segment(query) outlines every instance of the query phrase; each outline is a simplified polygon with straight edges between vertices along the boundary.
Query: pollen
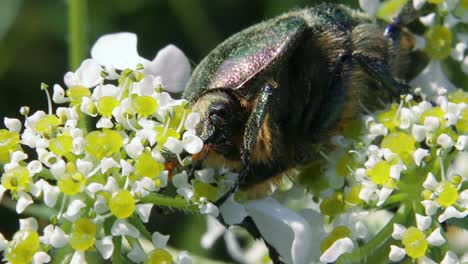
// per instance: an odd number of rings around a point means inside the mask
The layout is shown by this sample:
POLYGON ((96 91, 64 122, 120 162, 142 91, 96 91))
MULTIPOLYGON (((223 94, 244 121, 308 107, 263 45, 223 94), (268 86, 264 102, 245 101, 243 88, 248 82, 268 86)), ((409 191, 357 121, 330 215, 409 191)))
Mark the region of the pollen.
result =
POLYGON ((164 249, 155 249, 149 253, 149 255, 146 261, 145 260, 145 264, 169 264, 173 263, 172 261, 172 257, 168 251, 164 249))
POLYGON ((436 191, 439 195, 436 200, 439 204, 445 207, 446 207, 453 205, 457 200, 458 196, 458 192, 457 188, 451 183, 449 182, 440 182, 436 188, 436 191))
POLYGON ((116 216, 118 218, 123 219, 128 217, 132 215, 135 209, 135 199, 132 195, 128 190, 120 190, 113 195, 109 202, 109 208, 112 214, 116 216))
POLYGON ((73 249, 77 250, 84 251, 92 247, 94 244, 96 232, 96 227, 94 223, 90 219, 86 218, 82 218, 75 221, 73 225, 69 243, 73 249))
POLYGON ((402 242, 405 247, 405 248, 407 255, 415 259, 424 256, 428 248, 428 243, 425 238, 423 232, 415 227, 409 227, 404 233, 402 237, 402 242))
POLYGON ((139 116, 144 117, 150 116, 155 113, 156 109, 158 108, 158 104, 156 100, 153 97, 149 96, 135 96, 137 97, 133 98, 132 105, 135 110, 139 116))
POLYGON ((28 229, 22 229, 15 233, 14 237, 5 251, 5 256, 8 261, 13 264, 17 264, 30 263, 34 255, 38 251, 39 245, 39 237, 38 233, 32 230, 28 229))

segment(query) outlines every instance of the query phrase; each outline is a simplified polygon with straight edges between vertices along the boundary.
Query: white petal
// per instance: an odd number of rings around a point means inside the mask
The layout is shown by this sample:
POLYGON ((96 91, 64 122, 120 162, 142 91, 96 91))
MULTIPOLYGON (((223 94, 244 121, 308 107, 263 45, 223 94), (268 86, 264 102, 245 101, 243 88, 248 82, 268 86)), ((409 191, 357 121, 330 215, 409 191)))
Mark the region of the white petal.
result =
POLYGON ((32 263, 35 264, 40 264, 47 263, 51 261, 51 257, 46 253, 42 251, 40 251, 34 254, 32 263))
POLYGON ((87 59, 82 62, 82 63, 78 69, 76 70, 75 74, 77 74, 80 81, 79 85, 89 88, 93 87, 97 85, 103 80, 101 74, 102 69, 100 65, 99 65, 97 61, 91 59, 87 59))
MULTIPOLYGON (((212 247, 216 240, 226 231, 226 227, 219 222, 216 218, 209 215, 207 215, 206 218, 206 226, 207 224, 206 232, 202 235, 201 240, 201 244, 204 249, 208 249, 212 247)), ((223 218, 224 220, 224 215, 223 218)))
POLYGON ((195 171, 195 178, 205 183, 216 183, 216 179, 214 177, 214 169, 212 168, 207 168, 203 169, 195 171))
POLYGON ((213 203, 207 202, 209 203, 203 204, 200 207, 200 212, 201 214, 210 215, 214 217, 217 217, 219 214, 219 210, 217 206, 216 207, 213 203))
POLYGON ((435 190, 438 184, 438 183, 435 177, 432 173, 433 172, 429 172, 424 182, 423 183, 423 187, 428 190, 435 190))
POLYGON ((161 76, 162 80, 163 88, 168 91, 174 93, 180 93, 184 90, 191 73, 191 69, 190 64, 187 58, 183 52, 178 48, 171 44, 165 47, 158 52, 156 56, 152 62, 146 65, 145 72, 150 74, 154 76, 161 76))
POLYGON ((435 246, 440 246, 446 243, 446 241, 442 235, 441 232, 440 227, 437 227, 426 239, 430 245, 435 246))
POLYGON ((455 148, 459 150, 460 151, 468 150, 468 136, 466 135, 460 135, 458 138, 456 145, 455 143, 455 148))
POLYGON ((134 243, 133 246, 132 250, 127 254, 127 257, 134 263, 139 263, 143 262, 146 258, 147 257, 145 253, 138 243, 134 243))
POLYGON ((189 131, 193 131, 196 129, 196 125, 199 123, 200 119, 200 114, 195 112, 191 112, 187 117, 185 123, 185 129, 189 131))
POLYGON ((55 248, 59 248, 63 247, 68 244, 68 237, 65 233, 59 226, 55 226, 51 234, 50 233, 49 244, 51 245, 55 248))
POLYGON ((86 264, 87 262, 86 260, 84 251, 75 251, 70 262, 70 264, 86 264))
POLYGON ((230 225, 234 225, 239 224, 243 221, 247 214, 246 210, 242 204, 238 203, 234 200, 234 195, 231 195, 219 208, 223 218, 226 224, 230 225))
POLYGON ((85 187, 85 190, 89 197, 93 198, 95 197, 95 193, 103 189, 103 185, 99 183, 94 182, 89 184, 85 187))
POLYGON ((423 141, 426 137, 427 129, 423 126, 415 124, 412 128, 412 135, 415 139, 415 140, 419 142, 423 141))
POLYGON ((8 244, 8 242, 3 235, 3 234, 0 233, 0 252, 7 248, 8 244))
POLYGON ((187 251, 183 251, 181 252, 180 252, 177 261, 178 259, 178 264, 192 264, 192 260, 190 256, 187 251))
POLYGON ((141 139, 137 137, 136 137, 132 139, 129 144, 125 145, 124 149, 129 156, 135 159, 139 157, 144 149, 144 147, 141 142, 141 139))
POLYGON ((20 131, 22 127, 21 121, 17 119, 4 117, 4 123, 6 127, 9 131, 20 132, 20 131))
POLYGON ((437 14, 433 13, 430 13, 430 14, 423 16, 419 17, 420 22, 424 25, 428 27, 433 25, 434 24, 435 16, 437 14))
POLYGON ((183 142, 183 146, 186 151, 191 154, 196 154, 200 152, 202 150, 203 146, 203 141, 198 137, 192 134, 193 133, 186 132, 185 134, 184 132, 183 142), (185 135, 189 134, 188 135, 188 136, 185 135))
POLYGON ((394 262, 398 262, 402 260, 406 255, 406 251, 402 248, 398 247, 394 245, 391 245, 390 248, 389 259, 394 262))
POLYGON ((393 227, 392 237, 397 240, 401 240, 404 232, 407 230, 406 227, 403 226, 399 224, 394 224, 393 227))
POLYGON ((122 219, 117 219, 114 223, 111 229, 111 232, 113 236, 129 236, 134 238, 138 238, 140 234, 138 230, 132 225, 128 223, 122 219))
POLYGON ((468 74, 468 56, 467 56, 463 59, 462 66, 462 71, 466 74, 468 74))
POLYGON ((76 162, 76 164, 78 171, 84 175, 86 175, 90 172, 91 172, 93 168, 93 164, 92 162, 80 159, 79 158, 76 162))
POLYGON ((458 174, 466 179, 467 177, 468 179, 468 161, 467 163, 468 157, 468 152, 461 151, 463 152, 459 152, 455 158, 455 160, 452 167, 454 173, 458 174))
POLYGON ((65 162, 61 159, 60 159, 52 165, 50 169, 50 171, 55 178, 60 178, 64 175, 66 170, 66 166, 65 162))
POLYGON ((101 173, 106 173, 107 171, 108 170, 112 168, 120 168, 120 164, 117 162, 112 158, 103 158, 101 162, 101 173))
POLYGON ((381 206, 387 199, 390 196, 394 189, 389 188, 385 187, 384 187, 379 191, 378 195, 378 199, 377 206, 381 206))
POLYGON ((108 208, 106 199, 102 196, 101 195, 97 195, 97 197, 95 203, 94 202, 93 207, 97 214, 103 214, 109 211, 109 208, 108 208))
POLYGON ((44 201, 45 205, 51 208, 54 207, 60 194, 61 193, 59 188, 56 186, 52 186, 50 184, 44 185, 43 184, 43 189, 44 201))
POLYGON ((436 262, 426 256, 423 256, 418 259, 418 264, 437 264, 436 262))
POLYGON ((425 216, 418 214, 416 214, 416 220, 417 226, 419 230, 423 231, 429 228, 431 224, 432 220, 433 219, 429 216, 425 216))
POLYGON ((135 211, 136 211, 139 217, 142 221, 143 223, 147 223, 149 220, 150 215, 153 204, 149 203, 145 203, 147 204, 137 204, 136 207, 135 211))
POLYGON ((415 163, 418 166, 420 166, 422 161, 425 157, 429 156, 429 151, 426 149, 418 148, 418 149, 414 151, 412 155, 415 163))
POLYGON ((186 187, 190 186, 188 183, 188 177, 185 171, 184 171, 181 173, 177 174, 173 176, 172 183, 176 188, 186 187))
POLYGON ((156 249, 157 248, 165 248, 170 237, 170 235, 164 235, 158 232, 154 232, 152 235, 152 242, 156 249))
POLYGON ((96 240, 95 245, 98 250, 103 258, 105 259, 109 259, 111 256, 114 250, 114 244, 113 246, 112 236, 107 236, 100 240, 96 240))
POLYGON ((194 195, 194 192, 192 188, 190 187, 182 187, 177 189, 177 193, 183 197, 184 197, 185 200, 190 201, 194 195))
POLYGON ((19 198, 16 205, 16 211, 19 215, 20 214, 30 205, 34 203, 33 202, 32 198, 29 194, 21 192, 19 194, 19 198))
POLYGON ((134 69, 140 63, 145 64, 148 62, 139 56, 137 50, 137 36, 132 33, 123 32, 121 33, 108 34, 100 37, 93 46, 91 50, 91 56, 100 64, 104 66, 123 70, 127 68, 134 69))
POLYGON ((441 145, 441 147, 445 149, 449 149, 454 145, 453 141, 451 137, 444 133, 443 133, 438 137, 437 142, 437 144, 441 145))
POLYGON ((34 161, 29 162, 27 166, 28 170, 29 171, 31 175, 33 175, 42 171, 42 164, 41 162, 37 160, 32 160, 34 161))
POLYGON ((467 216, 468 214, 468 210, 461 212, 454 208, 454 207, 451 206, 447 208, 446 209, 438 218, 438 221, 441 223, 451 218, 463 218, 467 216))
POLYGON ((438 118, 433 116, 426 116, 424 120, 424 127, 429 131, 435 131, 439 128, 440 124, 440 122, 438 118))
POLYGON ((461 262, 455 253, 451 251, 447 251, 447 252, 440 264, 453 264, 464 263, 466 262, 461 262))
POLYGON ((6 188, 2 185, 0 183, 0 201, 1 201, 6 190, 6 188))
POLYGON ((122 169, 122 176, 128 176, 134 171, 134 167, 128 162, 125 160, 121 159, 120 161, 120 165, 122 169))
POLYGON ((71 201, 64 215, 64 217, 72 222, 73 222, 79 217, 80 211, 81 209, 86 207, 86 204, 82 201, 78 199, 74 199, 76 200, 71 201))
POLYGON ((53 87, 53 96, 52 98, 54 103, 59 104, 61 104, 69 101, 69 99, 65 97, 65 92, 63 88, 60 85, 56 84, 53 87))
POLYGON ((284 207, 273 199, 269 197, 264 199, 248 202, 245 206, 247 211, 254 221, 265 240, 269 242, 288 263, 308 263, 310 256, 309 245, 313 242, 314 236, 309 225, 304 218, 289 209, 284 207))
POLYGON ((111 119, 109 118, 101 117, 96 124, 96 128, 113 128, 114 125, 111 119))
POLYGON ((168 137, 166 142, 164 143, 164 147, 171 152, 175 154, 180 154, 183 150, 184 146, 182 142, 181 141, 177 139, 172 137, 168 137))
POLYGON ((413 5, 416 10, 419 10, 426 2, 426 0, 413 0, 413 5))
POLYGON ((433 215, 436 213, 438 208, 439 208, 439 204, 436 202, 432 200, 425 200, 420 203, 424 206, 425 210, 425 214, 428 215, 432 216, 433 215))
POLYGON ((400 178, 401 172, 407 169, 405 165, 401 163, 400 164, 392 165, 390 169, 390 177, 394 179, 399 180, 400 178))
POLYGON ((374 16, 380 4, 380 1, 378 0, 359 0, 359 4, 361 8, 362 9, 367 13, 372 16, 374 16))
POLYGON ((38 229, 38 223, 36 219, 32 217, 28 217, 30 218, 21 219, 19 220, 20 226, 20 230, 27 229, 34 230, 32 231, 37 231, 38 229))
POLYGON ((350 238, 346 237, 346 238, 339 239, 336 241, 324 252, 320 258, 321 263, 322 262, 335 262, 338 258, 340 256, 346 253, 351 253, 354 249, 354 244, 352 240, 350 238))
POLYGON ((422 91, 426 94, 430 96, 436 95, 439 88, 444 88, 448 91, 454 91, 455 87, 447 78, 443 72, 439 60, 432 60, 428 65, 415 79, 410 82, 410 85, 414 87, 421 87, 422 91))

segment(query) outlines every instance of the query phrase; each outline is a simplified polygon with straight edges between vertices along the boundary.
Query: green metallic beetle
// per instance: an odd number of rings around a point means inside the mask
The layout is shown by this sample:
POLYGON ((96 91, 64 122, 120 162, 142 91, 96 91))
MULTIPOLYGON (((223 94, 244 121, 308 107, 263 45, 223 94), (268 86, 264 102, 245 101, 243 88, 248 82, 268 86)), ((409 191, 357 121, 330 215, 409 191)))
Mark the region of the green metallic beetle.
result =
MULTIPOLYGON (((404 26, 416 16, 410 0, 397 18, 389 26, 379 26, 376 22, 362 14, 343 6, 325 5, 291 12, 248 28, 230 37, 213 50, 195 69, 183 95, 189 102, 193 110, 201 114, 201 121, 197 129, 207 147, 201 160, 205 166, 227 166, 238 170, 240 175, 237 183, 216 202, 220 206, 240 185, 251 198, 269 191, 270 185, 293 169, 313 160, 316 154, 312 150, 314 145, 335 133, 340 133, 349 121, 356 118, 365 109, 372 111, 409 90, 406 84, 413 76, 421 61, 413 58, 413 39, 404 26)), ((261 236, 251 219, 246 218, 242 224, 256 237, 261 236)), ((280 255, 267 243, 271 257, 275 263, 281 263, 280 255)))
POLYGON ((409 88, 405 83, 412 77, 409 69, 414 68, 410 61, 413 44, 411 35, 405 32, 404 25, 410 12, 404 12, 387 28, 380 26, 364 15, 343 6, 331 5, 321 5, 317 7, 294 11, 250 27, 230 37, 213 50, 195 69, 183 95, 190 103, 193 110, 202 114, 198 131, 207 145, 205 163, 210 166, 223 165, 238 169, 240 173, 239 182, 218 201, 219 205, 240 186, 249 191, 250 198, 269 189, 270 180, 278 179, 290 170, 313 159, 312 146, 331 134, 340 132, 349 120, 356 118, 363 108, 374 110, 409 88))

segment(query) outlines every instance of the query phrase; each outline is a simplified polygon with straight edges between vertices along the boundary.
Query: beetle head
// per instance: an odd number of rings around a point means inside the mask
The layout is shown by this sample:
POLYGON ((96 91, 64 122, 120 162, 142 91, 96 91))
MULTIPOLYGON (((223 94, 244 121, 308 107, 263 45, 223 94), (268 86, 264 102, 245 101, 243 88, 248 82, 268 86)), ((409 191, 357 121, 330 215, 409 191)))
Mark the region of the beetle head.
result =
POLYGON ((201 121, 198 125, 197 130, 202 140, 213 150, 227 158, 232 158, 239 157, 239 146, 243 131, 243 124, 245 124, 245 115, 240 103, 236 97, 230 94, 223 92, 215 92, 205 94, 193 103, 192 110, 201 114, 201 121))

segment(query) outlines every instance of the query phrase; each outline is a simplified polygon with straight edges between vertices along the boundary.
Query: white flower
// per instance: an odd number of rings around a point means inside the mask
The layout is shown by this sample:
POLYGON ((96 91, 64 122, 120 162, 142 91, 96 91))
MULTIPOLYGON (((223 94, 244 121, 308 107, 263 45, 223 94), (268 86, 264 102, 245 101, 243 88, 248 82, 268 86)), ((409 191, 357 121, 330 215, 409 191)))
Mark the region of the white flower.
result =
POLYGON ((320 258, 321 263, 322 262, 335 262, 338 258, 340 256, 344 254, 345 253, 349 253, 353 251, 354 249, 354 244, 352 240, 350 238, 346 237, 347 238, 341 238, 336 241, 324 252, 320 258))
POLYGON ((122 32, 122 33, 107 34, 102 36, 96 41, 91 50, 91 55, 93 59, 99 63, 99 64, 111 69, 115 68, 116 69, 123 70, 127 68, 134 69, 139 64, 148 64, 147 60, 139 56, 137 50, 137 36, 133 33, 122 32))
POLYGON ((4 121, 5 127, 10 131, 16 132, 20 132, 21 128, 22 128, 22 124, 21 124, 20 120, 12 118, 6 118, 5 116, 4 121))
POLYGON ((95 245, 97 249, 100 253, 103 258, 105 259, 109 259, 111 256, 114 250, 114 245, 112 240, 112 236, 105 236, 104 238, 100 240, 96 240, 95 245))
POLYGON ((36 252, 33 256, 33 260, 32 263, 34 264, 38 264, 49 263, 51 261, 51 257, 46 253, 42 251, 38 251, 40 252, 36 252))
POLYGON ((245 206, 248 213, 252 218, 258 228, 264 239, 276 249, 281 256, 285 259, 287 263, 307 263, 310 259, 310 252, 309 247, 313 242, 314 236, 309 225, 303 217, 281 205, 272 198, 267 198, 247 203, 245 206))
POLYGON ((152 235, 152 242, 155 248, 165 248, 170 237, 169 235, 164 235, 158 232, 154 232, 152 235))
POLYGON ((450 206, 446 208, 446 209, 440 216, 439 214, 438 221, 441 223, 451 218, 463 218, 467 216, 468 214, 468 210, 466 210, 462 212, 459 211, 452 206, 450 206))
MULTIPOLYGON (((205 219, 206 219, 207 231, 202 235, 201 240, 201 244, 203 248, 207 249, 211 248, 217 239, 225 232, 226 232, 226 227, 219 222, 215 217, 208 215, 207 215, 205 219)), ((224 216, 223 214, 223 218, 224 220, 224 216)))
POLYGON ((91 88, 99 84, 103 80, 101 76, 101 72, 102 70, 100 66, 96 60, 88 59, 83 61, 79 68, 74 72, 69 72, 65 74, 64 79, 65 84, 69 87, 76 86, 83 86, 89 88, 91 88))
POLYGON ((361 8, 362 9, 371 16, 374 16, 380 4, 380 1, 378 0, 359 0, 359 4, 361 8))
POLYGON ((394 245, 391 245, 390 248, 389 259, 394 262, 398 262, 402 260, 406 255, 406 251, 402 248, 398 247, 394 245))
POLYGON ((410 85, 414 87, 421 87, 426 95, 431 96, 437 95, 437 90, 443 88, 449 91, 454 91, 455 87, 447 78, 445 74, 443 73, 441 68, 440 61, 436 60, 431 60, 429 64, 426 67, 415 79, 410 82, 410 85))
POLYGON ((153 204, 148 203, 146 204, 137 204, 135 210, 142 221, 143 223, 147 223, 149 220, 150 215, 153 204))
POLYGON ((153 61, 146 65, 144 71, 146 74, 150 74, 154 76, 162 76, 162 81, 163 87, 168 91, 174 93, 179 93, 183 91, 187 82, 190 77, 191 71, 190 63, 184 53, 174 45, 170 44, 165 47, 158 52, 153 61))
POLYGON ((127 255, 127 256, 132 262, 136 263, 140 263, 144 261, 147 257, 146 253, 144 251, 141 246, 137 243, 135 243, 132 248, 132 249, 127 255))
POLYGON ((140 234, 140 232, 132 225, 126 222, 125 220, 121 219, 117 219, 114 223, 111 228, 111 234, 114 236, 129 236, 134 238, 138 238, 140 234))
POLYGON ((418 166, 420 166, 423 159, 428 156, 430 155, 428 150, 426 149, 418 148, 418 149, 414 151, 412 155, 415 163, 418 166))
POLYGON ((73 222, 77 219, 79 218, 81 209, 86 207, 86 204, 82 201, 79 199, 75 199, 71 201, 64 215, 62 216, 64 217, 70 221, 73 222))
POLYGON ((178 264, 192 264, 192 260, 190 256, 187 251, 182 251, 181 253, 180 251, 178 258, 177 257, 178 264))

